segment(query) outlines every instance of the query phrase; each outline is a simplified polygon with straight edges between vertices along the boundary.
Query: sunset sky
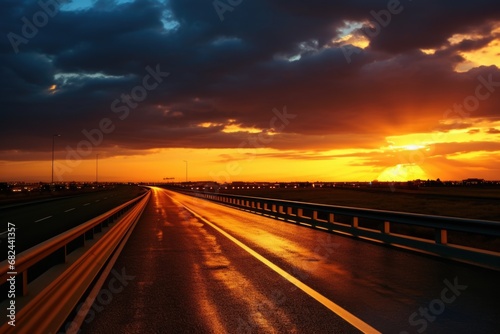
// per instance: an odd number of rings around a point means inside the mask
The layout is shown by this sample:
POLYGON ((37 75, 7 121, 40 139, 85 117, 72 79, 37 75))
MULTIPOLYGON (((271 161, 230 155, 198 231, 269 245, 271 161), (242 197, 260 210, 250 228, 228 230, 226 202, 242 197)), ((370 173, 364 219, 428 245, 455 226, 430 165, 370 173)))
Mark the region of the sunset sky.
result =
POLYGON ((77 0, 59 5, 58 0, 1 0, 0 5, 0 25, 3 35, 0 45, 0 181, 51 181, 52 142, 55 155, 55 181, 95 181, 98 154, 99 181, 161 181, 168 176, 184 182, 187 164, 189 181, 382 181, 422 179, 460 180, 471 177, 500 180, 500 2, 496 0, 458 1, 419 1, 225 0, 77 0))

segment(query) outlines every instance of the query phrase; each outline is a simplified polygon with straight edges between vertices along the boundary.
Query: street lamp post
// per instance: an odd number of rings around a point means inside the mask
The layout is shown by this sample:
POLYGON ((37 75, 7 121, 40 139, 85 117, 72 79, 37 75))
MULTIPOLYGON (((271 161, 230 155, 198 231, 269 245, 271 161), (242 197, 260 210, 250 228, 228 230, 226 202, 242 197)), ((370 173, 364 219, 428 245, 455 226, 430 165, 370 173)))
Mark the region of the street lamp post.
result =
POLYGON ((52 137, 52 170, 51 183, 53 186, 54 182, 54 151, 55 141, 55 137, 59 137, 62 135, 58 134, 54 134, 52 137))
POLYGON ((184 160, 183 161, 185 162, 186 166, 186 174, 185 178, 186 180, 186 184, 188 181, 188 161, 184 160))

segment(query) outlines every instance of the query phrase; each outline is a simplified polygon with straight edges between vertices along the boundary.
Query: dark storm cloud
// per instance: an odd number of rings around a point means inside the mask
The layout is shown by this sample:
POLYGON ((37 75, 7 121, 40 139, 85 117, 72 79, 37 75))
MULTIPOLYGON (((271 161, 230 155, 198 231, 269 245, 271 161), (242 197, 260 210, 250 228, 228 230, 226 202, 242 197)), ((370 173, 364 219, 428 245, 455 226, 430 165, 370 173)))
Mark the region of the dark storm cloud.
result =
MULTIPOLYGON (((344 50, 333 42, 347 22, 376 22, 371 10, 377 13, 388 8, 388 1, 343 1, 339 2, 311 1, 244 1, 220 19, 211 1, 181 0, 162 1, 144 0, 121 4, 110 1, 97 1, 94 7, 86 10, 58 12, 26 42, 18 45, 19 52, 15 53, 7 34, 12 33, 22 36, 23 17, 30 19, 42 9, 36 2, 7 0, 0 3, 0 26, 4 35, 0 42, 1 123, 0 148, 4 159, 25 159, 27 155, 37 158, 34 152, 49 151, 53 133, 63 134, 60 140, 73 147, 84 138, 82 131, 97 128, 102 118, 110 118, 115 129, 104 137, 99 149, 112 151, 118 147, 121 152, 167 147, 236 147, 249 138, 249 133, 225 133, 224 125, 233 124, 269 131, 274 109, 286 106, 291 114, 298 115, 267 145, 281 149, 322 149, 346 147, 372 147, 381 143, 386 135, 433 130, 445 119, 446 110, 473 94, 480 75, 500 82, 500 72, 496 66, 476 68, 464 74, 452 70, 462 59, 456 52, 477 50, 489 44, 492 21, 500 16, 500 4, 495 1, 446 1, 437 3, 430 1, 401 1, 401 12, 391 16, 391 22, 372 35, 370 47, 352 55, 352 62, 347 62, 344 50), (147 66, 171 73, 156 88, 147 92, 147 96, 122 120, 112 107, 112 102, 143 84, 147 66), (447 41, 453 34, 470 32, 483 36, 452 45, 447 41), (423 54, 418 48, 441 48, 433 55, 423 54), (291 62, 286 59, 299 54, 301 59, 291 62), (203 122, 214 126, 201 127, 203 122)), ((499 94, 492 94, 470 117, 495 116, 500 102, 499 94)))

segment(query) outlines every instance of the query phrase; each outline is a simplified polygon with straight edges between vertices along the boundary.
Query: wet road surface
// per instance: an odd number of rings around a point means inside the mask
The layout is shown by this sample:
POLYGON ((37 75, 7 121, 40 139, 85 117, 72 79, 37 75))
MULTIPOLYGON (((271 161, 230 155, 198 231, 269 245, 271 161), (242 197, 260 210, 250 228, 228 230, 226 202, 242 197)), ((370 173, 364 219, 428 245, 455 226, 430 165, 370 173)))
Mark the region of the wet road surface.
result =
POLYGON ((496 332, 500 326, 498 311, 500 273, 467 265, 445 261, 360 241, 251 214, 159 188, 154 188, 151 200, 97 298, 82 327, 82 333, 355 333, 361 332, 406 333, 447 333, 496 332))

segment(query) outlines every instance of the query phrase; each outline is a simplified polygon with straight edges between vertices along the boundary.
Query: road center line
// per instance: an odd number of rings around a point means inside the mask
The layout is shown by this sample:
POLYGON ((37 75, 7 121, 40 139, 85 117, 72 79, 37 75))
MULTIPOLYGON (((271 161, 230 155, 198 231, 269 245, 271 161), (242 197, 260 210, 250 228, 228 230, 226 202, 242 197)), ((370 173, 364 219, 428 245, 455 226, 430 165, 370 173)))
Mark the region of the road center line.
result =
POLYGON ((75 210, 75 208, 70 208, 70 209, 63 211, 65 212, 69 212, 73 210, 75 210))
POLYGON ((35 222, 39 222, 50 218, 53 216, 48 216, 46 217, 45 217, 35 221, 35 222))
POLYGON ((187 206, 174 199, 170 198, 185 208, 196 217, 206 223, 240 247, 264 264, 294 285, 336 314, 364 333, 381 333, 371 326, 355 316, 332 301, 296 278, 267 259, 240 241, 211 222, 201 216, 187 206))

